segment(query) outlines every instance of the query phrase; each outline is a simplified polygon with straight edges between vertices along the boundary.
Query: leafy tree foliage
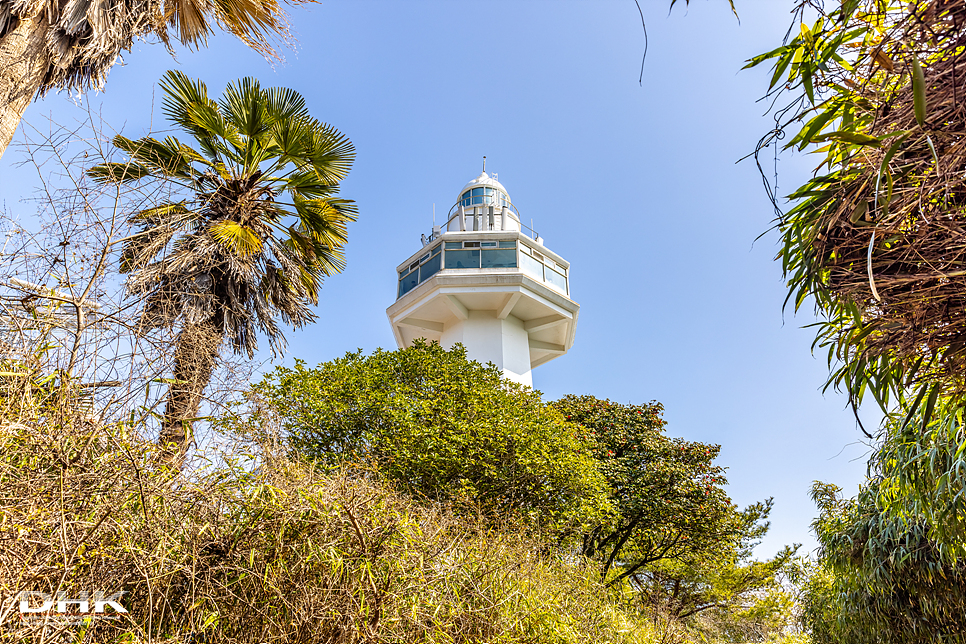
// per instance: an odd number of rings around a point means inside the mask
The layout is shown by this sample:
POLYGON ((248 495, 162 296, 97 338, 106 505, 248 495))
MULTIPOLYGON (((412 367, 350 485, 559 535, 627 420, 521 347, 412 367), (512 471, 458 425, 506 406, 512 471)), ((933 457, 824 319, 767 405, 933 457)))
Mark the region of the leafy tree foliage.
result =
POLYGON ((88 172, 96 180, 107 182, 161 181, 184 188, 174 198, 134 214, 130 222, 140 231, 128 237, 121 258, 121 271, 129 273, 128 290, 144 301, 143 327, 180 327, 160 441, 171 445, 172 460, 179 461, 187 448, 191 420, 196 417, 224 339, 234 351, 253 355, 258 331, 264 333, 275 350, 285 345, 277 317, 297 328, 315 319, 309 304, 316 304, 323 279, 344 269, 343 247, 347 242, 347 222, 355 220, 355 203, 338 198, 339 182, 346 177, 355 155, 351 142, 335 129, 311 117, 300 94, 285 88, 262 89, 258 81, 248 77, 228 86, 220 103, 209 98, 205 84, 172 70, 162 80, 164 115, 191 135, 198 150, 173 137, 160 141, 148 136, 134 141, 118 135, 112 143, 129 156, 128 162, 97 165, 88 172))
POLYGON ((542 403, 539 393, 503 379, 499 369, 467 360, 461 345, 445 351, 437 344, 420 343, 397 351, 378 351, 366 357, 359 351, 311 369, 298 361, 294 368, 278 368, 255 387, 256 393, 274 406, 291 449, 327 466, 356 463, 373 465, 401 489, 431 499, 466 502, 492 516, 515 515, 560 531, 600 519, 609 506, 605 484, 591 453, 592 440, 555 410, 542 403))
POLYGON ((551 404, 567 419, 584 427, 596 440, 594 455, 610 487, 616 518, 596 525, 583 536, 583 555, 601 560, 603 577, 613 584, 633 575, 648 565, 664 560, 680 560, 698 552, 705 552, 721 543, 738 537, 741 522, 722 486, 726 483, 722 467, 712 464, 721 447, 665 436, 662 404, 624 405, 593 397, 571 395, 551 404))
POLYGON ((751 60, 750 66, 773 61, 772 87, 777 88, 776 130, 759 145, 775 142, 787 127, 797 130, 786 146, 816 151, 822 158, 815 176, 791 195, 795 205, 776 220, 783 242, 780 256, 796 308, 812 297, 823 317, 815 344, 827 350, 832 372, 827 385, 844 389, 856 407, 870 394, 886 414, 870 466, 871 479, 854 500, 842 500, 833 486, 816 485, 813 492, 822 514, 814 525, 821 545, 820 564, 804 586, 804 617, 816 642, 891 642, 962 641, 964 586, 962 555, 966 553, 966 468, 964 356, 966 285, 962 239, 966 215, 966 182, 963 177, 962 131, 966 121, 961 99, 966 58, 966 4, 961 0, 848 0, 826 10, 819 2, 802 1, 797 4, 795 36, 774 50, 751 60))
POLYGON ((750 60, 749 67, 771 61, 777 128, 758 147, 776 142, 786 129, 797 130, 785 148, 810 149, 821 156, 815 176, 790 195, 796 204, 776 221, 783 240, 780 257, 796 309, 811 297, 824 319, 818 326, 816 345, 826 350, 832 372, 827 385, 845 389, 856 407, 870 394, 887 416, 880 432, 883 447, 874 464, 879 476, 880 503, 926 520, 947 545, 961 547, 966 539, 966 500, 961 473, 966 467, 963 416, 966 411, 966 383, 962 376, 966 358, 966 277, 962 240, 966 216, 966 181, 961 171, 964 161, 961 132, 966 123, 962 102, 966 56, 966 4, 961 0, 849 0, 824 8, 824 3, 800 0, 796 7, 794 36, 777 49, 750 60))
POLYGON ((631 577, 634 586, 639 589, 645 604, 677 619, 688 619, 699 615, 707 618, 698 622, 718 640, 741 642, 759 641, 781 632, 791 620, 792 598, 782 585, 782 578, 789 570, 798 546, 786 546, 773 558, 763 561, 753 560, 753 550, 770 528, 767 518, 773 508, 773 499, 768 499, 745 508, 739 515, 740 524, 737 537, 717 543, 714 547, 676 559, 660 561, 637 572, 631 577))
POLYGON ((599 567, 601 582, 638 592, 643 608, 682 621, 712 615, 714 637, 751 639, 781 630, 789 612, 789 600, 778 578, 795 552, 789 547, 767 562, 752 560, 752 548, 767 530, 771 499, 738 511, 723 491, 723 469, 713 463, 720 448, 665 436, 661 404, 622 405, 588 396, 572 396, 544 405, 539 393, 503 379, 498 368, 468 361, 461 345, 449 351, 421 342, 403 350, 350 353, 312 369, 298 361, 294 368, 278 368, 255 386, 255 401, 266 402, 275 415, 262 431, 282 431, 287 447, 326 468, 354 466, 379 472, 404 491, 426 498, 464 504, 491 517, 517 516, 568 537, 563 552, 576 542, 581 553, 599 567))
POLYGON ((855 499, 843 500, 836 485, 815 483, 812 493, 821 513, 813 525, 820 544, 818 568, 812 571, 803 592, 803 616, 816 644, 839 642, 895 644, 962 641, 966 626, 966 564, 954 557, 953 550, 930 538, 928 522, 914 516, 897 518, 875 506, 880 493, 874 482, 864 488, 855 499))

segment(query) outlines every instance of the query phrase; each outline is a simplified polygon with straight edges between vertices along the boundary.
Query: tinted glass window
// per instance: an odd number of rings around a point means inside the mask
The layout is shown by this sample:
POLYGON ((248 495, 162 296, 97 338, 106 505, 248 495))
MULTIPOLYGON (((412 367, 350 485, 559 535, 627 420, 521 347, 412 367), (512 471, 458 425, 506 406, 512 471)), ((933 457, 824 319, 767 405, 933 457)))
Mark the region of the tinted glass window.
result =
POLYGON ((486 249, 482 251, 482 268, 509 267, 516 267, 516 251, 512 249, 486 249))
POLYGON ((413 272, 399 281, 399 295, 400 297, 414 288, 418 282, 417 278, 418 276, 418 272, 413 272))
POLYGON ((449 269, 456 268, 480 268, 480 250, 451 250, 446 252, 445 257, 445 268, 449 269))
POLYGON ((419 276, 419 281, 421 282, 426 280, 440 270, 441 260, 441 256, 437 254, 420 267, 419 276))

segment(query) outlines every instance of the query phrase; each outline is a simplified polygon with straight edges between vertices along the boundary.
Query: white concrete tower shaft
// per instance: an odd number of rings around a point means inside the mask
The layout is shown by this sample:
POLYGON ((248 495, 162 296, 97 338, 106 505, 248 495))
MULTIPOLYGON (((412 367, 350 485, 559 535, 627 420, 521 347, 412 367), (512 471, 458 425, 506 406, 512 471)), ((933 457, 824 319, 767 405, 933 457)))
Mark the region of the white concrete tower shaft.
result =
POLYGON ((464 187, 444 224, 435 228, 429 237, 423 236, 423 248, 398 266, 397 301, 386 310, 399 348, 407 346, 420 337, 448 348, 461 342, 470 359, 497 365, 509 379, 532 386, 531 369, 566 353, 573 343, 579 306, 569 296, 569 262, 546 248, 541 237, 521 223, 520 215, 501 183, 484 172, 464 187))

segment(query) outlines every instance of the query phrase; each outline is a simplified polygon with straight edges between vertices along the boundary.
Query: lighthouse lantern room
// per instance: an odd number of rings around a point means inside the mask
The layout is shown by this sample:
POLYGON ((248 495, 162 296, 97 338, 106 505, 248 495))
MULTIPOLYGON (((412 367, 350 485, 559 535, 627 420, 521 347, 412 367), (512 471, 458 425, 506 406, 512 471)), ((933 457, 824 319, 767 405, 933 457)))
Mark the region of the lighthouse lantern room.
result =
POLYGON ((471 360, 494 363, 509 379, 532 386, 531 369, 566 353, 573 344, 579 306, 570 298, 569 281, 570 263, 544 246, 544 240, 522 221, 503 184, 485 172, 465 185, 442 226, 435 226, 429 236, 422 235, 422 248, 398 266, 397 301, 386 310, 399 348, 409 346, 417 337, 438 342, 447 349, 461 342, 471 360))

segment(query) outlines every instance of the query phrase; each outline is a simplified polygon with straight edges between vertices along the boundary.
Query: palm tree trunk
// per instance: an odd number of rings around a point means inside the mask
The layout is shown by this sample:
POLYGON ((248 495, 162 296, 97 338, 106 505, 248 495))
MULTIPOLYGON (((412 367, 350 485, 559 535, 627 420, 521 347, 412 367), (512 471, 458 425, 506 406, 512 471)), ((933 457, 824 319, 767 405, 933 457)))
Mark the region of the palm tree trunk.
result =
POLYGON ((211 379, 219 352, 222 338, 218 315, 200 324, 186 326, 178 336, 176 348, 172 382, 169 386, 159 442, 162 447, 162 460, 173 467, 180 468, 182 464, 190 442, 192 421, 198 414, 204 392, 211 379))
POLYGON ((49 57, 46 50, 45 39, 48 25, 46 12, 42 11, 38 17, 21 19, 13 30, 5 34, 0 40, 0 157, 10 142, 27 107, 41 85, 49 65, 49 57))

